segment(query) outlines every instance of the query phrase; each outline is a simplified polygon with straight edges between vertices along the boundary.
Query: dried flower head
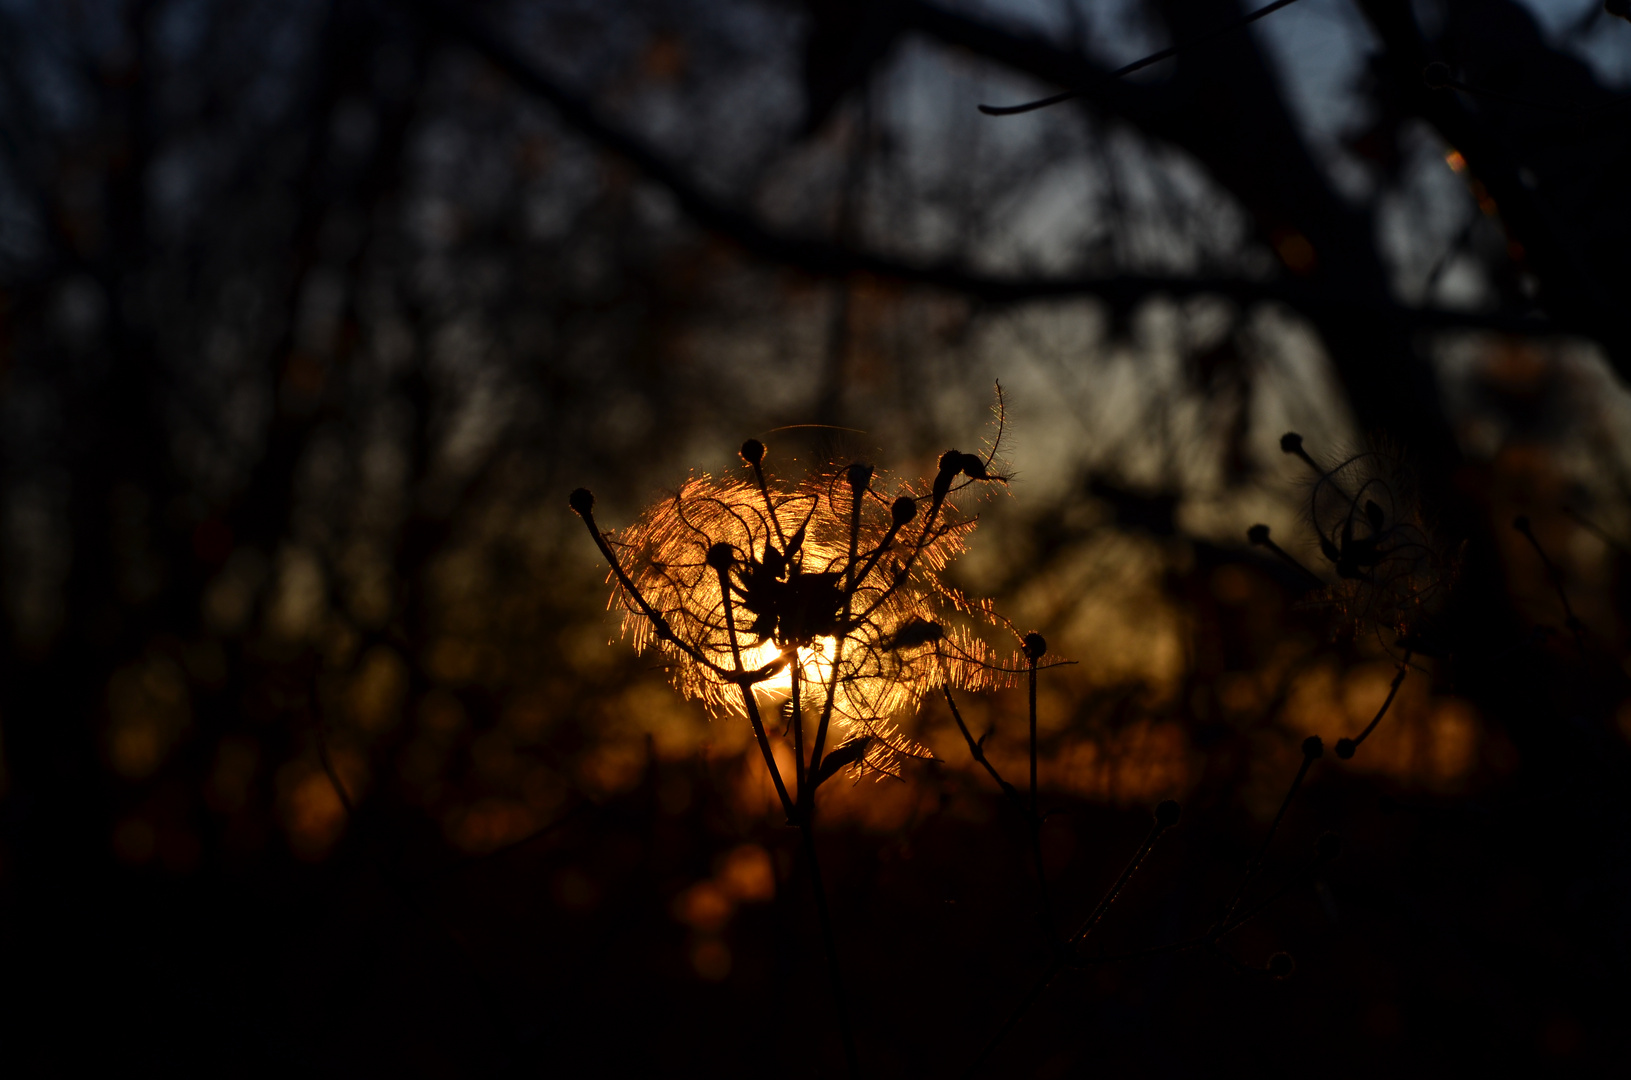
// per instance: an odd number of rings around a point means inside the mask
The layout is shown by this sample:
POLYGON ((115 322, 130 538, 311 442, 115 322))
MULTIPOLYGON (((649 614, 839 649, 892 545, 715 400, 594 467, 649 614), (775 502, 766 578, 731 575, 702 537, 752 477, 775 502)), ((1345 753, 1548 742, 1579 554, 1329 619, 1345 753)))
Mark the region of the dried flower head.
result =
POLYGON ((929 757, 927 749, 900 733, 900 721, 914 713, 926 693, 943 685, 977 689, 1008 682, 1028 661, 1000 664, 978 631, 1008 626, 988 602, 972 602, 945 582, 946 567, 961 552, 977 520, 959 506, 965 492, 982 493, 1003 479, 995 463, 1002 418, 999 395, 998 436, 984 456, 951 451, 941 457, 936 475, 923 482, 894 484, 867 464, 825 469, 785 483, 766 473, 764 444, 750 439, 742 449, 745 477, 698 475, 615 537, 596 536, 611 561, 624 614, 623 629, 638 650, 655 649, 668 660, 675 687, 719 715, 747 715, 760 734, 762 711, 786 706, 802 763, 805 717, 815 723, 810 768, 817 784, 824 778, 822 749, 831 728, 832 755, 853 771, 898 774, 901 756, 929 757))
POLYGON ((1311 472, 1304 513, 1317 538, 1319 551, 1338 579, 1330 591, 1338 608, 1356 624, 1393 630, 1406 648, 1433 653, 1444 603, 1453 580, 1453 561, 1434 546, 1401 455, 1384 449, 1356 452, 1329 466, 1321 465, 1304 449, 1301 437, 1290 433, 1282 439, 1282 449, 1306 462, 1311 472))

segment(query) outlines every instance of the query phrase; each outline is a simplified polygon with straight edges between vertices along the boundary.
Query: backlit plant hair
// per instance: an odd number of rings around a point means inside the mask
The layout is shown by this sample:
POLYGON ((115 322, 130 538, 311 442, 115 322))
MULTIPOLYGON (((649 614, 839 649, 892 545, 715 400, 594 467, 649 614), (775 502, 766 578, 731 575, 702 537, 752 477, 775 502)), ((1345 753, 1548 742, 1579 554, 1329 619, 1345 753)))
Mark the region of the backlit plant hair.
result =
POLYGON ((829 732, 836 746, 867 742, 849 763, 854 771, 898 775, 902 757, 928 757, 928 750, 900 733, 899 722, 942 684, 977 690, 1006 683, 1029 669, 1024 659, 1002 664, 977 631, 1008 627, 988 601, 971 601, 945 581, 947 566, 962 550, 978 519, 959 508, 959 494, 1005 479, 994 468, 1000 433, 984 456, 948 450, 927 482, 893 485, 867 464, 815 471, 792 483, 780 483, 765 470, 766 448, 748 439, 741 451, 747 477, 696 476, 614 536, 593 527, 591 494, 575 491, 572 506, 585 518, 609 563, 623 613, 623 630, 637 650, 657 649, 669 662, 672 682, 683 695, 702 701, 716 718, 746 716, 760 731, 763 710, 783 703, 817 716, 810 765, 819 770, 829 732))

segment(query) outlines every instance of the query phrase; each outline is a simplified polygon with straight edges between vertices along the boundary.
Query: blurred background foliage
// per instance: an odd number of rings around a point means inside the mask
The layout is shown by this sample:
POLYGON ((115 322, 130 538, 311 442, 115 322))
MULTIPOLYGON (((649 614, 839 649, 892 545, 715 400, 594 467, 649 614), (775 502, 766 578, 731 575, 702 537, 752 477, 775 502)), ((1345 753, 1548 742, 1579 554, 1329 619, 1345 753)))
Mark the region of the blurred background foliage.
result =
MULTIPOLYGON (((1182 800, 1186 827, 1114 915, 1128 948, 1193 933, 1253 850, 1310 733, 1334 742, 1374 716, 1396 668, 1392 635, 1342 616, 1244 536, 1259 521, 1290 551, 1317 561, 1300 468, 1277 444, 1293 428, 1323 460, 1375 442, 1456 566, 1455 650, 1425 660, 1355 761, 1319 772, 1287 825, 1286 852, 1336 827, 1349 854, 1242 933, 1242 951, 1297 953, 1295 980, 1261 985, 1195 959, 1075 974, 1016 1033, 1000 1073, 1294 1071, 1435 1071, 1476 1062, 1588 1066, 1624 1052, 1620 1020, 1592 986, 1624 966, 1631 915, 1625 860, 1631 339, 1624 318, 1631 26, 1586 0, 1309 0, 1115 83, 1101 73, 1240 16, 1235 0, 647 0, 443 4, 362 0, 7 0, 0 4, 0 912, 0 948, 14 993, 0 1055, 42 1073, 99 1058, 232 1073, 548 1074, 564 1066, 835 1070, 807 896, 744 723, 711 720, 615 638, 604 571, 564 495, 590 485, 611 528, 697 471, 729 472, 743 437, 763 438, 780 473, 856 459, 908 476, 983 436, 994 379, 1007 393, 1013 483, 991 500, 955 579, 1078 663, 1045 676, 1039 712, 1047 862, 1065 909, 1085 911, 1132 850, 1157 799, 1182 800), (1577 650, 1544 563, 1508 522, 1526 513, 1585 631, 1577 650), (1085 84, 1076 102, 1012 119, 978 111, 1085 84), (1446 63, 1457 87, 1429 89, 1426 62, 1446 63)), ((1044 961, 1022 840, 943 708, 932 703, 910 728, 941 760, 822 795, 834 903, 868 1071, 957 1069, 1044 961)), ((1005 775, 1025 770, 1021 691, 962 705, 1005 775)))

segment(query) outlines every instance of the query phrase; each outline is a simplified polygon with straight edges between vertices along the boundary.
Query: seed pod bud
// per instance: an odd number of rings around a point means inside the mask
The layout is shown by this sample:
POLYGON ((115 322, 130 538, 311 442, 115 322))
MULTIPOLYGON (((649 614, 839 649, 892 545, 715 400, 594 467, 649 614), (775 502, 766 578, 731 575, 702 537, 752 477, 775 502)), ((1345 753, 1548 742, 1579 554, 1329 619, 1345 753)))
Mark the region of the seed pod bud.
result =
POLYGON ((846 471, 846 479, 852 490, 858 493, 867 489, 874 472, 873 466, 858 463, 850 465, 846 471))
POLYGON ((1606 13, 1619 18, 1631 20, 1631 0, 1604 0, 1603 6, 1606 13))
POLYGON ((1451 70, 1448 64, 1441 61, 1434 61, 1424 67, 1422 73, 1424 84, 1431 90, 1443 90, 1448 86, 1451 78, 1451 70))
POLYGON ((1168 799, 1159 803, 1155 810, 1155 820, 1162 828, 1168 828, 1176 824, 1179 819, 1181 812, 1180 804, 1174 800, 1168 799))
POLYGON ((950 488, 953 479, 962 469, 962 453, 956 450, 949 450, 940 457, 938 472, 934 480, 932 489, 935 496, 942 497, 946 495, 950 488))
POLYGON ((909 497, 903 496, 894 500, 891 509, 892 522, 896 528, 902 527, 911 521, 917 513, 916 501, 909 497))
POLYGON ((1264 546, 1270 541, 1270 528, 1265 524, 1255 524, 1247 530, 1248 542, 1256 546, 1264 546))
POLYGON ((1302 751, 1306 759, 1315 760, 1323 756, 1324 750, 1323 743, 1320 737, 1315 734, 1305 739, 1302 745, 1302 751))
POLYGON ((1326 831, 1319 836, 1316 846, 1316 851, 1319 858, 1324 861, 1329 861, 1338 857, 1342 849, 1342 838, 1338 833, 1331 831, 1326 831))
POLYGON ((744 461, 751 466, 756 466, 761 463, 766 451, 765 445, 758 440, 750 438, 743 443, 739 452, 744 461))
POLYGON ((581 516, 588 516, 592 511, 595 499, 591 491, 585 488, 577 488, 569 495, 569 504, 572 509, 581 516))
POLYGON ((1033 631, 1026 634, 1023 639, 1023 650, 1028 659, 1034 662, 1040 659, 1046 652, 1047 647, 1045 639, 1040 633, 1033 631))
POLYGON ((1302 449, 1303 440, 1299 433, 1289 432, 1280 437, 1280 447, 1283 453, 1294 454, 1302 449))
POLYGON ((961 457, 961 472, 972 479, 983 480, 988 478, 985 464, 978 456, 964 453, 961 457))
POLYGON ((1350 760, 1354 755, 1358 744, 1352 739, 1344 737, 1339 740, 1335 747, 1335 751, 1338 758, 1344 760, 1350 760))
POLYGON ((899 630, 890 641, 888 648, 895 650, 927 644, 939 641, 944 637, 944 629, 940 623, 917 619, 908 623, 899 630))
POLYGON ((712 545, 708 550, 706 556, 706 564, 716 570, 724 571, 730 568, 734 560, 734 549, 730 543, 720 542, 712 545))
POLYGON ((1269 957, 1265 970, 1272 977, 1278 979, 1285 979, 1294 973, 1296 965, 1294 958, 1287 952, 1277 952, 1269 957))

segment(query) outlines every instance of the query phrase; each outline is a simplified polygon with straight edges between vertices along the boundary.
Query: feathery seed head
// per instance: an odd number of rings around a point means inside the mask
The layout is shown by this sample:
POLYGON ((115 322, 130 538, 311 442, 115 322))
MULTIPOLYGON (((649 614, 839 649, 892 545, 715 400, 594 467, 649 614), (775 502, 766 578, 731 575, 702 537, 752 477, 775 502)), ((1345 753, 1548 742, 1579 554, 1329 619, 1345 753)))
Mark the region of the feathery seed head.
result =
MULTIPOLYGON (((1029 666, 1022 660, 1000 665, 979 633, 1006 625, 987 602, 971 601, 944 582, 944 574, 977 522, 960 508, 950 482, 958 473, 987 473, 983 459, 953 451, 943 457, 931 488, 939 497, 931 514, 917 513, 922 487, 891 482, 863 463, 812 474, 792 483, 738 481, 699 475, 610 540, 643 603, 621 592, 624 630, 639 650, 655 648, 672 662, 672 679, 684 695, 702 700, 716 716, 745 713, 747 693, 767 707, 798 693, 808 715, 820 715, 829 697, 836 741, 868 740, 854 770, 897 773, 901 756, 928 756, 928 750, 902 735, 897 725, 912 714, 926 693, 943 685, 973 690, 1008 684, 1029 666), (893 487, 893 500, 860 498, 868 490, 893 487)), ((762 445, 751 439, 743 447, 743 460, 762 459, 762 445)))

